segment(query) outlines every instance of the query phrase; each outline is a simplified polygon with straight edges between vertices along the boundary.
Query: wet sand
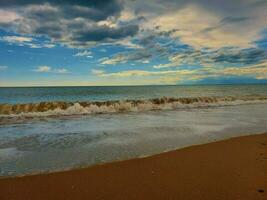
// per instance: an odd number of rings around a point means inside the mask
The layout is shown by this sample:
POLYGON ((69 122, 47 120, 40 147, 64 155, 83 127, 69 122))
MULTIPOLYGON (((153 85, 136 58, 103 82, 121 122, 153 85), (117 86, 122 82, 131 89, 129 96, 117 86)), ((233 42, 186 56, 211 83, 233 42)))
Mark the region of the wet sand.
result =
POLYGON ((0 199, 3 200, 35 200, 42 199, 46 200, 69 199, 125 199, 129 200, 134 199, 166 199, 197 200, 207 199, 212 200, 254 200, 267 199, 267 132, 265 134, 241 137, 182 149, 145 158, 135 159, 90 167, 89 168, 48 174, 36 175, 14 178, 4 178, 0 179, 0 199))

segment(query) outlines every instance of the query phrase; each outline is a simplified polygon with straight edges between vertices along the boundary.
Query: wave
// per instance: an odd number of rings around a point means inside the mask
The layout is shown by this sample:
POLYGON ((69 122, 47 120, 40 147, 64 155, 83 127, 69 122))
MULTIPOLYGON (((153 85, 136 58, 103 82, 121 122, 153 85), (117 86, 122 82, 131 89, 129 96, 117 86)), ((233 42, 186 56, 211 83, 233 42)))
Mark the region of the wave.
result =
POLYGON ((267 103, 267 96, 243 96, 241 97, 192 97, 184 98, 166 97, 144 100, 134 100, 116 101, 94 102, 43 102, 39 103, 17 104, 0 104, 0 117, 14 117, 23 116, 27 117, 44 116, 72 115, 94 114, 107 113, 134 112, 142 111, 159 110, 181 109, 192 108, 213 107, 217 106, 238 105, 244 104, 267 103))

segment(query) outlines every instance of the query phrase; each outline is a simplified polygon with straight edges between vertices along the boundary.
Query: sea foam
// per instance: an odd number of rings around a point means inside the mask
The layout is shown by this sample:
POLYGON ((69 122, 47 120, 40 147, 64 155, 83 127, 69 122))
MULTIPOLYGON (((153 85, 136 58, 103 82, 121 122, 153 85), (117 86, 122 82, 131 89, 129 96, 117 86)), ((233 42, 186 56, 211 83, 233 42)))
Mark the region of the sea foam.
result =
POLYGON ((43 102, 39 103, 19 104, 0 104, 0 117, 16 117, 21 116, 30 117, 47 116, 70 115, 98 114, 105 113, 137 112, 145 111, 158 110, 184 109, 191 108, 196 108, 211 107, 233 105, 252 104, 267 103, 267 96, 242 96, 240 97, 192 97, 184 98, 166 97, 144 100, 135 100, 115 101, 93 102, 43 102))

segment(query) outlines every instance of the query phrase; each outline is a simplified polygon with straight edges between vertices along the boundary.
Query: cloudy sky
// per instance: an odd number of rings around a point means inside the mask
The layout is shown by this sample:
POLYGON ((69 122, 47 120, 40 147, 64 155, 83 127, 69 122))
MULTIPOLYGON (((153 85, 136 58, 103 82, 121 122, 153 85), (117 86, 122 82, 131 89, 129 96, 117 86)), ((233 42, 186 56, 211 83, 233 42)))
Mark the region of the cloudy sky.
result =
POLYGON ((267 83, 267 0, 144 0, 38 0, 0 0, 0 86, 75 85, 129 85, 162 84, 253 83, 267 83))

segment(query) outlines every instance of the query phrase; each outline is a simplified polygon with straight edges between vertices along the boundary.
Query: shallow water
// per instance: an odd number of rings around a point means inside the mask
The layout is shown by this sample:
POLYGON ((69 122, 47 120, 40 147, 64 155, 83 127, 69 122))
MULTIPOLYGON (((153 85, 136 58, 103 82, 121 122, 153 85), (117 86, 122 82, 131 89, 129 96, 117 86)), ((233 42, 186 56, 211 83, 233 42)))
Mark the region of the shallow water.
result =
POLYGON ((19 124, 6 124, 0 126, 0 176, 10 176, 61 170, 72 168, 82 167, 99 163, 145 156, 193 145, 242 135, 255 134, 266 132, 267 128, 267 104, 258 104, 254 105, 239 105, 222 107, 200 108, 138 112, 106 114, 98 115, 72 116, 53 118, 46 117, 32 120, 27 120, 19 124))

